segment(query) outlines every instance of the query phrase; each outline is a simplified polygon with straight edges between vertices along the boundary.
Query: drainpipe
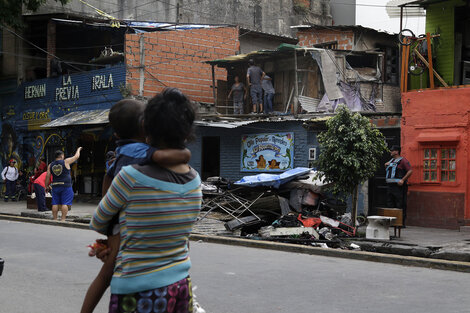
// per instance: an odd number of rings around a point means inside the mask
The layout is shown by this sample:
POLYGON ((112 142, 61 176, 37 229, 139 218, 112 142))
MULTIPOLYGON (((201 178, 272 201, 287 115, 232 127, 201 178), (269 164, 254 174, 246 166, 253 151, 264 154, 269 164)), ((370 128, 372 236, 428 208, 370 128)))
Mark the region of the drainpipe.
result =
POLYGON ((400 32, 402 31, 403 27, 403 11, 404 7, 402 5, 400 8, 400 32))
MULTIPOLYGON (((212 76, 212 87, 214 103, 214 106, 215 108, 217 104, 217 100, 215 86, 215 65, 213 64, 211 64, 212 76)), ((217 108, 216 108, 216 112, 217 112, 217 108)))
POLYGON ((144 35, 141 35, 139 39, 139 46, 140 62, 139 73, 140 71, 139 90, 139 97, 143 97, 144 86, 145 74, 145 58, 144 51, 145 53, 144 42, 144 35))

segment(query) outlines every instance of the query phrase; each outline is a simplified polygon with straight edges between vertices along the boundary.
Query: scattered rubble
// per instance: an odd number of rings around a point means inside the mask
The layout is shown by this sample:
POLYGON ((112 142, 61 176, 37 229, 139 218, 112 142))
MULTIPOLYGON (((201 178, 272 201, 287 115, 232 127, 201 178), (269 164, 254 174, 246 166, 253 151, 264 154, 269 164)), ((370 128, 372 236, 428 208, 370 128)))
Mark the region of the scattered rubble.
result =
POLYGON ((326 197, 324 191, 325 183, 316 177, 316 172, 306 168, 296 168, 278 175, 263 174, 248 176, 233 184, 220 177, 212 177, 203 183, 203 189, 204 199, 200 217, 195 226, 196 232, 210 228, 214 224, 214 220, 208 224, 207 220, 217 212, 218 218, 217 230, 209 232, 219 234, 223 233, 220 226, 222 222, 226 232, 230 235, 262 240, 297 243, 323 247, 351 249, 358 249, 357 245, 343 239, 356 237, 356 229, 353 225, 350 213, 346 213, 347 206, 343 201, 326 197))

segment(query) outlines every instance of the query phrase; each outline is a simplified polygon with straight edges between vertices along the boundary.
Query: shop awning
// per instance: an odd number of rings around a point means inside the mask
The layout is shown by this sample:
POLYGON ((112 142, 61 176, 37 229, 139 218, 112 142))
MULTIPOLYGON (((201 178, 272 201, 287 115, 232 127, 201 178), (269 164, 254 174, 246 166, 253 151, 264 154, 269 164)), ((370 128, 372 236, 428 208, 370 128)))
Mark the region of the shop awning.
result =
POLYGON ((50 122, 41 126, 43 128, 60 127, 74 125, 86 125, 105 124, 109 122, 108 117, 109 109, 101 109, 99 110, 75 111, 65 115, 50 122))

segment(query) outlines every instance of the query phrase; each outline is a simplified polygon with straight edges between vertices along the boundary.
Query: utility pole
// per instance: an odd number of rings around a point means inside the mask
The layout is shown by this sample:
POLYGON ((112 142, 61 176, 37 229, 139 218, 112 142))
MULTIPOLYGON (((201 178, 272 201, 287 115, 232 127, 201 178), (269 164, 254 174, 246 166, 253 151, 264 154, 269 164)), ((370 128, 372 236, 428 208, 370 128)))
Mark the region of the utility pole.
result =
POLYGON ((180 5, 179 0, 177 0, 176 9, 176 19, 175 19, 177 26, 179 23, 180 9, 180 5))
POLYGON ((145 54, 144 39, 144 34, 141 34, 139 40, 139 45, 140 63, 139 70, 140 74, 139 87, 139 97, 143 97, 144 86, 145 74, 145 57, 144 52, 145 54))

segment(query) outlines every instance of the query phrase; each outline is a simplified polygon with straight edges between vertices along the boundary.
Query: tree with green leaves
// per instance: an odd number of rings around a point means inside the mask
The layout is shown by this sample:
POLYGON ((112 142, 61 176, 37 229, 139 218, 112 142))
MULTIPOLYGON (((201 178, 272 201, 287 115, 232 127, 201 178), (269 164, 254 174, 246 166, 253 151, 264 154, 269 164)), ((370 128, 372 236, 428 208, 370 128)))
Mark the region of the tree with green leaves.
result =
POLYGON ((327 130, 318 135, 318 139, 320 146, 320 153, 319 158, 316 163, 317 168, 324 176, 325 180, 331 182, 330 189, 335 195, 344 196, 352 195, 352 218, 354 225, 357 215, 357 207, 358 189, 359 185, 374 175, 379 165, 379 161, 387 147, 385 139, 381 132, 372 124, 368 118, 362 116, 358 113, 351 113, 344 105, 337 110, 337 114, 326 122, 327 130))
MULTIPOLYGON (((28 11, 35 12, 44 4, 45 4, 47 0, 0 0, 0 25, 8 25, 12 27, 17 28, 22 26, 22 15, 23 9, 28 11)), ((64 5, 70 1, 68 0, 56 0, 54 1, 59 2, 64 5)))

